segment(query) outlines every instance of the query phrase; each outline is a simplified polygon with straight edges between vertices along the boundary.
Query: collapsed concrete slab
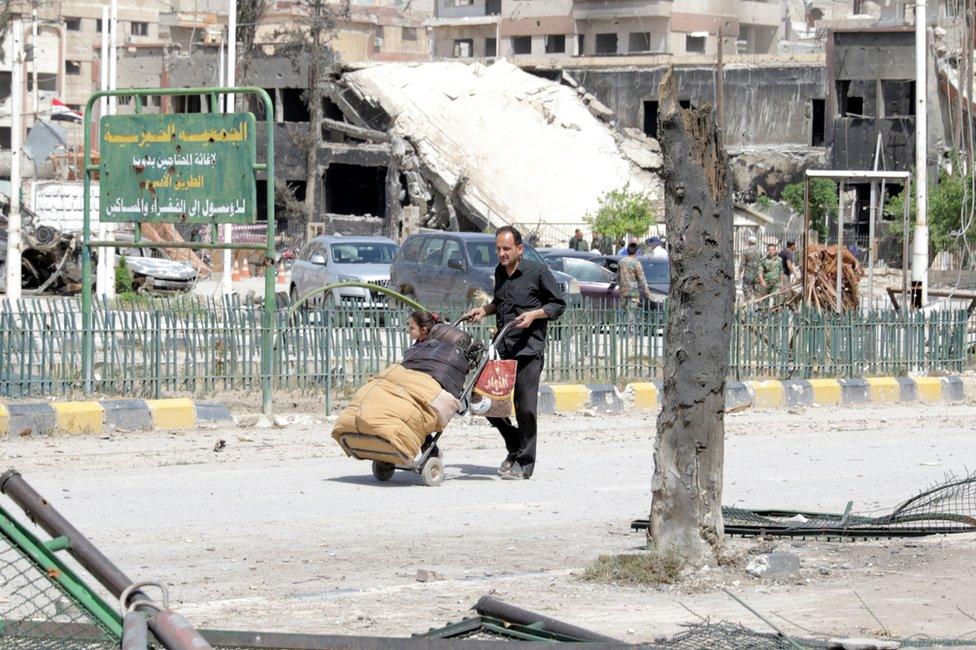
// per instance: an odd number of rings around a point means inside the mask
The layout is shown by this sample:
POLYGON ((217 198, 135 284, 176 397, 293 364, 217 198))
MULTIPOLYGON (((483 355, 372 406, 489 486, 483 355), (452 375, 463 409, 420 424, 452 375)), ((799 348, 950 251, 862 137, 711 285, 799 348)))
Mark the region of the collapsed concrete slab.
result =
MULTIPOLYGON (((483 228, 512 224, 537 234, 541 242, 553 243, 567 240, 574 228, 584 225, 584 216, 597 208, 597 199, 605 192, 623 187, 649 193, 655 202, 662 200, 662 184, 656 172, 662 162, 658 143, 640 133, 618 131, 608 123, 613 114, 593 98, 582 97, 573 87, 534 76, 502 60, 489 66, 456 62, 369 65, 344 74, 340 82, 364 104, 380 109, 388 117, 389 131, 409 144, 416 158, 408 167, 415 166, 435 195, 423 225, 434 225, 438 211, 450 214, 442 226, 483 228)), ((426 195, 428 187, 415 188, 426 195)))

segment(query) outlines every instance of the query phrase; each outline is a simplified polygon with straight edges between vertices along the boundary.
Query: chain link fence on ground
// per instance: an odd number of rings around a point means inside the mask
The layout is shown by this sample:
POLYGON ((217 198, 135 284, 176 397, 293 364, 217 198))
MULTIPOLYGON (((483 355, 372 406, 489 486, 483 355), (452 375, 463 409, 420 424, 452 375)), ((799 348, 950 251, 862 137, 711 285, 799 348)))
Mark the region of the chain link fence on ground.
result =
MULTIPOLYGON (((261 384, 260 342, 263 328, 261 307, 236 300, 210 301, 186 298, 98 305, 94 313, 95 336, 92 390, 97 394, 153 397, 258 390, 261 384)), ((841 377, 963 371, 970 361, 965 310, 901 313, 887 309, 837 315, 814 312, 737 310, 733 315, 730 352, 731 379, 841 377)), ((410 312, 403 309, 367 309, 350 305, 288 311, 285 305, 275 314, 272 382, 277 389, 327 391, 339 397, 352 392, 369 377, 402 357, 409 344, 406 322, 410 312)), ((576 305, 549 326, 544 381, 623 384, 630 381, 660 379, 664 370, 666 310, 629 311, 576 305)), ((82 392, 82 320, 77 299, 23 301, 0 308, 0 397, 76 396, 82 392)), ((476 339, 487 341, 491 334, 490 323, 469 328, 476 339)), ((441 313, 449 319, 463 314, 463 306, 447 306, 441 313)))

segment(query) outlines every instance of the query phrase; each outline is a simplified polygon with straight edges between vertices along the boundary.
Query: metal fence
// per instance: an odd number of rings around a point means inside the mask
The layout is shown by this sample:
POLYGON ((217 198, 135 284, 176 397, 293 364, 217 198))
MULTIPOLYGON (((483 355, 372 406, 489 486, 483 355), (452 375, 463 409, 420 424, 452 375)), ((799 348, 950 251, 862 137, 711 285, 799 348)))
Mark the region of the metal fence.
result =
MULTIPOLYGON (((98 394, 154 397, 260 389, 261 382, 260 343, 263 324, 261 308, 237 301, 180 300, 99 304, 94 311, 95 342, 93 391, 98 394)), ((835 377, 964 370, 970 359, 965 310, 902 314, 881 310, 841 315, 784 311, 775 313, 739 310, 733 316, 730 377, 737 379, 835 377)), ((406 322, 409 311, 397 309, 364 309, 352 306, 299 310, 290 315, 284 306, 275 313, 275 340, 272 377, 275 388, 324 391, 330 396, 347 396, 373 374, 399 360, 409 343, 406 322)), ((630 317, 624 310, 575 306, 549 327, 544 378, 548 382, 623 383, 632 380, 662 378, 666 312, 653 310, 630 317)), ((81 394, 81 315, 77 299, 23 301, 0 306, 0 396, 17 398, 81 394)), ((490 335, 489 323, 470 328, 474 337, 485 341, 490 335)), ((458 316, 460 307, 444 310, 444 316, 458 316)))

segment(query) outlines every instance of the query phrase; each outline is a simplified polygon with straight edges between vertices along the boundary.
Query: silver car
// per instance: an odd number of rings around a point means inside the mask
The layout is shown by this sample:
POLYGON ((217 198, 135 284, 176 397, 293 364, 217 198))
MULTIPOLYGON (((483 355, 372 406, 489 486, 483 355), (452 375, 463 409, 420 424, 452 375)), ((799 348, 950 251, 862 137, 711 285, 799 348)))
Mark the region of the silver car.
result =
MULTIPOLYGON (((390 279, 390 265, 397 250, 397 245, 393 240, 383 237, 322 236, 311 239, 302 250, 292 266, 289 292, 293 302, 314 290, 329 284, 343 282, 365 282, 387 287, 390 279)), ((386 296, 381 293, 363 288, 345 288, 330 290, 323 300, 337 304, 350 304, 365 307, 383 307, 387 305, 386 296)))
POLYGON ((119 249, 119 254, 123 257, 133 276, 134 288, 141 292, 168 291, 191 291, 196 284, 199 275, 192 265, 187 262, 167 259, 160 250, 139 247, 133 241, 132 236, 123 234, 117 238, 121 241, 133 242, 127 247, 119 249))

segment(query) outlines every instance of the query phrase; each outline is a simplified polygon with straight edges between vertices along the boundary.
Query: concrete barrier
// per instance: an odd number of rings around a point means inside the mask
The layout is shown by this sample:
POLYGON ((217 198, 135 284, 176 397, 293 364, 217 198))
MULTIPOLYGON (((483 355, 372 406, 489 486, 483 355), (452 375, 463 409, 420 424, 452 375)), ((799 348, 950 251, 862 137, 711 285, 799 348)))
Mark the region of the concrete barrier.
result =
POLYGON ((35 402, 0 404, 0 436, 13 435, 88 434, 97 434, 125 431, 149 431, 155 429, 183 429, 192 428, 204 423, 233 423, 233 417, 223 404, 212 402, 195 402, 190 399, 145 400, 141 399, 116 399, 112 400, 68 402, 35 402))

